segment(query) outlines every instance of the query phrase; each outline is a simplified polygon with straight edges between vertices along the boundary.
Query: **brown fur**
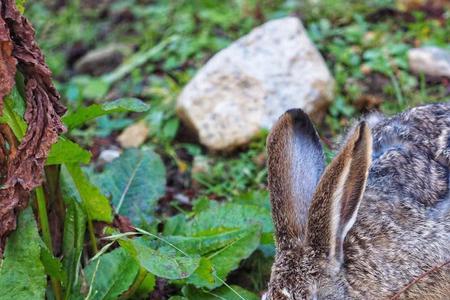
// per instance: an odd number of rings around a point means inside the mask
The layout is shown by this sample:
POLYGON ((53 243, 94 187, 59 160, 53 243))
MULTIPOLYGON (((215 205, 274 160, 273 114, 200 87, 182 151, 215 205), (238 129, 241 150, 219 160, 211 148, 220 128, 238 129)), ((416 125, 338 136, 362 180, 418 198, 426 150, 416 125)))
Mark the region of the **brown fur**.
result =
POLYGON ((280 248, 290 248, 297 238, 302 238, 306 233, 306 220, 300 217, 307 214, 311 202, 306 200, 311 196, 324 167, 323 156, 318 136, 310 122, 304 122, 308 116, 302 112, 296 111, 289 111, 282 116, 274 127, 274 131, 284 133, 281 135, 270 135, 268 138, 268 155, 272 157, 268 164, 269 172, 272 176, 269 179, 270 188, 276 199, 287 199, 287 201, 280 201, 272 202, 273 209, 282 213, 273 215, 276 231, 277 242, 280 248), (306 159, 298 156, 297 148, 301 148, 308 152, 310 157, 306 159), (299 185, 297 181, 304 181, 300 189, 296 189, 299 185), (316 159, 323 162, 316 163, 316 159), (309 168, 315 167, 315 171, 309 168))
MULTIPOLYGON (((273 129, 268 139, 269 169, 269 187, 271 194, 272 212, 276 232, 277 252, 267 296, 269 300, 294 299, 389 299, 410 282, 434 267, 450 259, 450 198, 449 187, 450 155, 450 104, 435 104, 414 108, 391 118, 369 116, 351 131, 340 152, 323 173, 323 161, 320 145, 316 143, 316 134, 308 117, 300 110, 291 111, 283 116, 273 129), (291 180, 294 171, 302 174, 296 182, 291 180), (315 191, 312 193, 292 193, 299 190, 315 191), (323 174, 317 184, 316 174, 323 174)), ((450 270, 449 265, 423 278, 400 295, 399 299, 450 299, 450 270)))

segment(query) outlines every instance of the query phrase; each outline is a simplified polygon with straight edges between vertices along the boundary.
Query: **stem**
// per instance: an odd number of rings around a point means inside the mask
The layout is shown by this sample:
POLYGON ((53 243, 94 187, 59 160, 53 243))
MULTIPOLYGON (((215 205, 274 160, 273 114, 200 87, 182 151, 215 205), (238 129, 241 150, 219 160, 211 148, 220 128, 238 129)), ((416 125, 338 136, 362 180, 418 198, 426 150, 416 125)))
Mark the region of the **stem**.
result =
POLYGON ((405 102, 399 82, 396 77, 393 71, 392 70, 389 72, 389 76, 392 84, 394 88, 394 93, 395 91, 396 98, 399 104, 401 105, 402 109, 404 109, 405 102))
POLYGON ((421 99, 421 103, 424 103, 426 101, 427 97, 426 85, 426 81, 424 73, 421 73, 419 79, 420 77, 420 89, 421 99))
POLYGON ((94 228, 92 220, 91 220, 88 215, 88 221, 87 219, 89 235, 92 249, 94 255, 95 257, 95 253, 96 255, 98 251, 97 242, 96 240, 94 228))
POLYGON ((61 247, 55 249, 55 245, 61 245, 62 243, 61 239, 62 235, 61 228, 65 215, 65 208, 62 197, 60 188, 59 181, 60 166, 56 165, 54 166, 45 166, 45 176, 46 174, 45 188, 48 206, 47 210, 49 211, 49 220, 53 220, 51 230, 54 248, 53 249, 55 253, 60 253, 61 247), (55 233, 61 233, 56 235, 55 233))
POLYGON ((147 272, 144 268, 140 267, 139 272, 134 283, 133 284, 125 293, 121 295, 119 299, 121 300, 125 300, 130 298, 130 297, 134 295, 134 294, 140 286, 144 280, 147 274, 147 272))
POLYGON ((36 188, 36 195, 38 210, 39 217, 41 228, 43 238, 44 242, 47 246, 50 251, 53 252, 52 249, 53 249, 50 230, 49 225, 47 212, 46 207, 46 201, 43 188, 42 186, 36 188))
MULTIPOLYGON (((48 218, 46 206, 46 201, 43 186, 36 187, 36 197, 38 209, 38 213, 40 222, 41 230, 43 239, 50 252, 53 253, 53 248, 51 235, 50 231, 48 218)), ((62 298, 61 286, 59 280, 58 280, 52 276, 50 276, 51 285, 55 295, 56 300, 61 300, 62 298)))
POLYGON ((401 295, 415 284, 416 284, 421 280, 433 272, 437 271, 450 264, 450 260, 448 260, 441 264, 434 267, 426 272, 422 274, 418 277, 414 279, 409 283, 393 296, 394 297, 389 298, 389 300, 395 300, 399 299, 401 295))

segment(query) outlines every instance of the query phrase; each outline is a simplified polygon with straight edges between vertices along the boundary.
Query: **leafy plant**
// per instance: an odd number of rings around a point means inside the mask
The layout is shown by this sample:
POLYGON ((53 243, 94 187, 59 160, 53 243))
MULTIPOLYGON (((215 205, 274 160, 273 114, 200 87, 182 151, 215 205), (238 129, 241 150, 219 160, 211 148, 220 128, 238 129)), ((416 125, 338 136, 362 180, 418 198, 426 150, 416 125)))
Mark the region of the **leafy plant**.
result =
POLYGON ((43 265, 40 260, 40 248, 39 241, 40 239, 37 228, 31 209, 29 207, 20 214, 18 222, 18 229, 9 237, 7 245, 5 249, 4 256, 0 269, 0 287, 2 291, 1 299, 43 299, 46 285, 45 274, 43 265))
POLYGON ((138 275, 139 269, 138 263, 125 251, 121 248, 118 248, 93 260, 85 267, 86 279, 89 284, 89 291, 86 297, 89 299, 107 300, 108 299, 116 299, 132 285, 138 275))
POLYGON ((165 167, 159 156, 149 149, 144 150, 132 149, 128 149, 117 159, 106 165, 102 173, 96 174, 92 176, 94 182, 100 186, 104 194, 109 196, 114 207, 115 213, 124 215, 131 219, 134 225, 143 222, 150 222, 158 199, 164 195, 165 185, 165 167))

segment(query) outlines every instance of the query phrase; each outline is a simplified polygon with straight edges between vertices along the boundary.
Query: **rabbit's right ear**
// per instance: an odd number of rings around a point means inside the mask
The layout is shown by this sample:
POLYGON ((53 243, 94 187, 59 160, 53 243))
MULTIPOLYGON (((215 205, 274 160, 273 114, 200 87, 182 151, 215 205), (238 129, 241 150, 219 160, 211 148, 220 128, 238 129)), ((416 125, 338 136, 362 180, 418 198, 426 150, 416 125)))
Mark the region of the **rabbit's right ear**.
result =
POLYGON ((353 130, 344 146, 340 152, 327 167, 319 183, 316 191, 309 211, 308 230, 308 241, 311 246, 320 251, 326 251, 328 256, 341 264, 344 256, 343 250, 344 238, 355 222, 362 197, 364 193, 367 179, 371 162, 372 140, 370 130, 367 124, 363 121, 353 130))
POLYGON ((318 181, 324 169, 324 158, 322 148, 317 134, 312 123, 307 114, 300 109, 292 109, 283 114, 273 127, 267 141, 268 163, 268 181, 272 210, 272 215, 275 227, 277 249, 289 249, 296 241, 305 239, 308 210, 318 181))

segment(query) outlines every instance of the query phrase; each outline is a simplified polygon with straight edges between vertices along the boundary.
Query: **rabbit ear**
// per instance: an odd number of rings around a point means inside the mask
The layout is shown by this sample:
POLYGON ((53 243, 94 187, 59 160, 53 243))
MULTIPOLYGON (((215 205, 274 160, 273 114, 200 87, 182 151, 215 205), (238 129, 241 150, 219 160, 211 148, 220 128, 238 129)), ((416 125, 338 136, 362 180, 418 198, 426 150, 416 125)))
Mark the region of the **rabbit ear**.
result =
POLYGON ((324 168, 324 158, 322 148, 317 134, 311 121, 305 112, 299 109, 292 109, 283 114, 274 126, 267 140, 268 164, 268 182, 271 198, 272 214, 276 232, 277 249, 286 249, 291 248, 293 244, 306 236, 306 227, 308 211, 315 188, 324 168))
POLYGON ((341 151, 326 169, 319 183, 309 211, 308 226, 308 243, 315 249, 327 251, 331 258, 335 258, 338 262, 342 262, 343 256, 343 243, 346 235, 355 222, 361 199, 364 192, 371 160, 372 140, 370 130, 365 122, 361 122, 354 130, 341 151))

